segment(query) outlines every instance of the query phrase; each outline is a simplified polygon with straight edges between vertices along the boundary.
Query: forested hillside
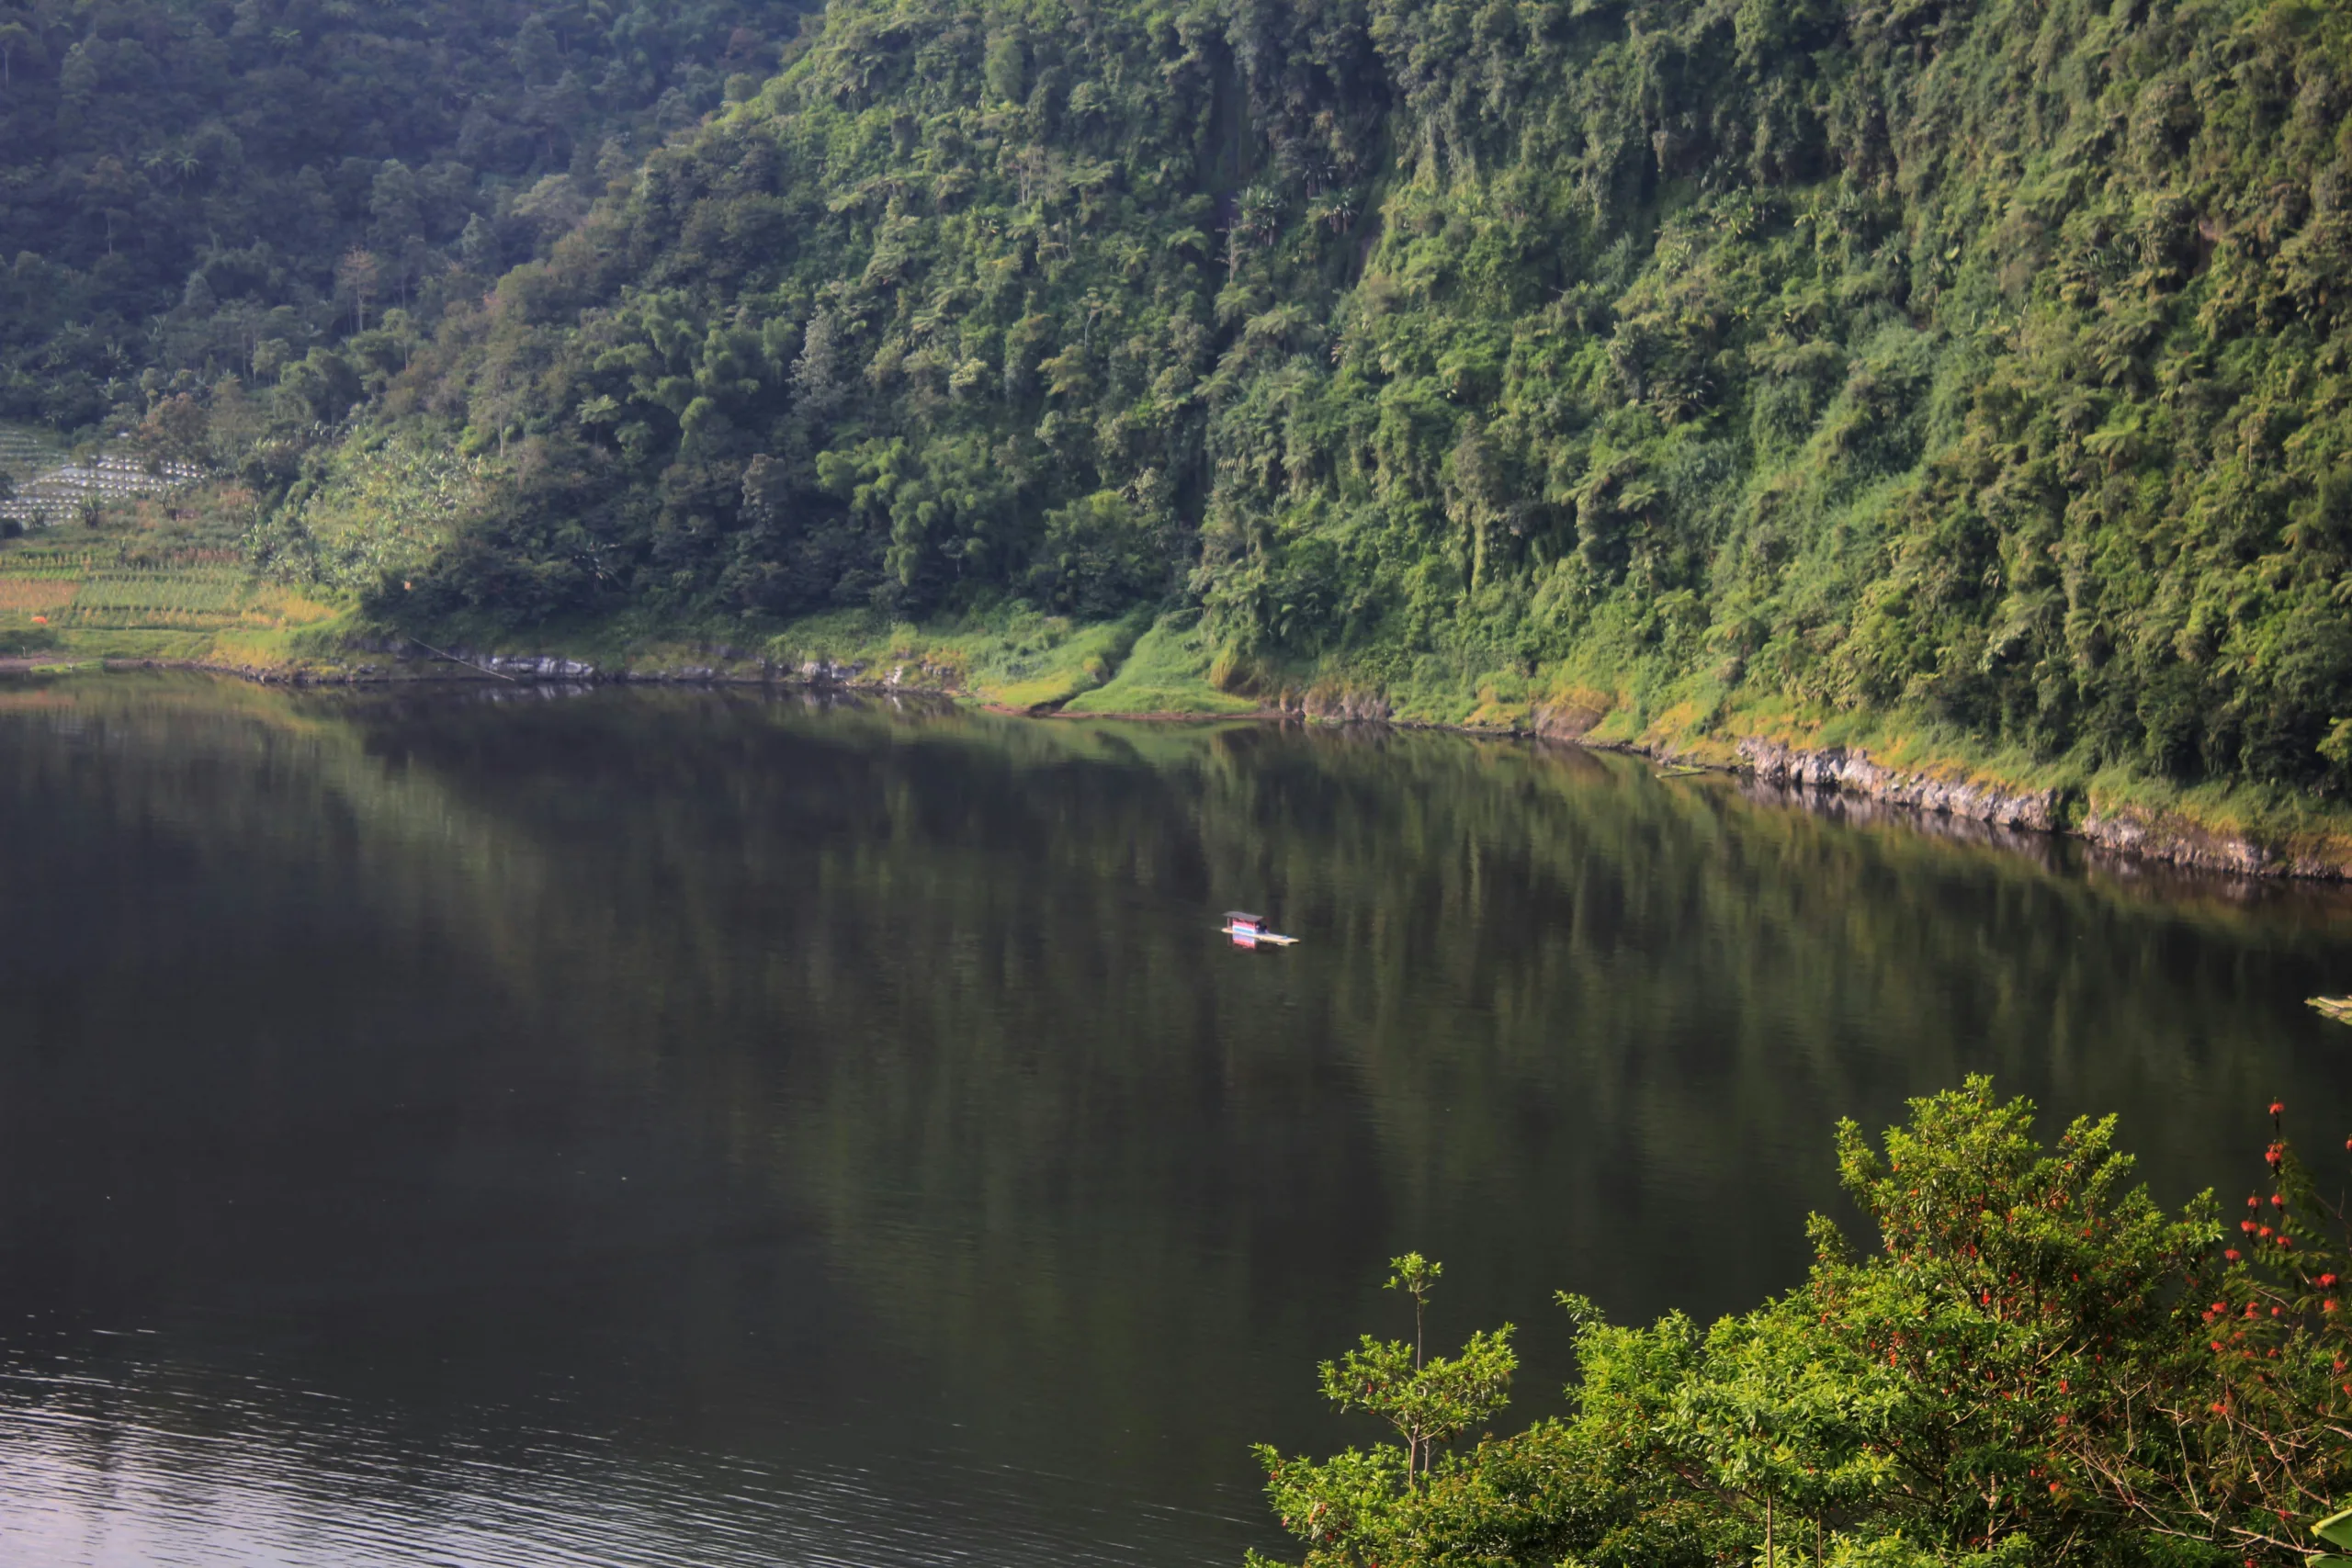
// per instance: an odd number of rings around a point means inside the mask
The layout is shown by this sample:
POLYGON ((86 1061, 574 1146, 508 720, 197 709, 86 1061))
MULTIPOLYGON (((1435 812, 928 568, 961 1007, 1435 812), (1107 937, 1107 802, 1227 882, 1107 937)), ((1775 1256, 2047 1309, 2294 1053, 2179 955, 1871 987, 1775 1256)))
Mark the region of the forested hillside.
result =
MULTIPOLYGON (((319 344, 378 332, 355 350, 362 360, 397 360, 448 299, 479 290, 568 222, 664 132, 691 125, 719 101, 727 72, 768 74, 797 24, 793 0, 683 0, 667 4, 515 0, 0 0, 0 415, 76 429, 234 375, 243 384, 273 382, 319 344)), ((340 421, 364 388, 315 361, 305 373, 323 417, 340 421)))
POLYGON ((1436 716, 1537 703, 1629 702, 1700 732, 1758 704, 1909 714, 2022 752, 2161 774, 2337 790, 2352 779, 2352 432, 2346 313, 2352 265, 2352 16, 2336 5, 2246 0, 834 0, 813 43, 755 93, 672 145, 412 352, 345 452, 311 467, 261 541, 278 563, 368 589, 378 615, 525 626, 609 615, 766 625, 845 604, 919 622, 1012 597, 1083 619, 1150 604, 1198 618, 1227 686, 1346 690, 1436 716), (307 528, 334 496, 441 485, 464 463, 462 517, 382 543, 307 528))

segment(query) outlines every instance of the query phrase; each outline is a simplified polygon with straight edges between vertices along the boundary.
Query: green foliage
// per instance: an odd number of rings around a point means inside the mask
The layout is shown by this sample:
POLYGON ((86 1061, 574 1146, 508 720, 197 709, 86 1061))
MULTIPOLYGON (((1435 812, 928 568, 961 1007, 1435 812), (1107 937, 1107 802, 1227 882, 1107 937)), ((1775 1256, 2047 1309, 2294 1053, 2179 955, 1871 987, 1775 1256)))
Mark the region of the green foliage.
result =
POLYGON ((483 504, 488 479, 484 462, 453 452, 449 445, 405 435, 376 443, 352 442, 312 457, 280 507, 255 525, 244 542, 257 564, 288 580, 386 596, 403 592, 407 575, 422 570, 454 530, 483 504))
MULTIPOLYGON (((1425 1356, 1425 1310, 1442 1266, 1410 1252, 1393 1260, 1387 1288, 1404 1292, 1414 1303, 1414 1337, 1410 1342, 1362 1336, 1358 1347, 1318 1369, 1322 1392, 1338 1410, 1369 1412, 1392 1426, 1404 1445, 1348 1451, 1327 1462, 1285 1458, 1267 1446, 1255 1450, 1270 1477, 1269 1494, 1286 1527, 1318 1549, 1351 1550, 1359 1539, 1394 1529, 1403 1502, 1419 1496, 1437 1461, 1439 1449, 1504 1408, 1517 1361, 1510 1344, 1512 1328, 1475 1332, 1454 1358, 1425 1356)), ((1317 1551, 1309 1562, 1354 1562, 1317 1551)))
POLYGON ((0 626, 0 657, 20 657, 51 649, 57 646, 57 636, 46 626, 0 626))
MULTIPOLYGON (((1874 1150, 1849 1122, 1838 1130, 1839 1169, 1849 1194, 1879 1228, 1880 1248, 1857 1258, 1828 1220, 1812 1221, 1817 1260, 1801 1290, 1703 1333, 1679 1314, 1645 1329, 1611 1326, 1581 1298, 1562 1298, 1577 1320, 1581 1372, 1570 1415, 1441 1459, 1422 1480, 1408 1458, 1349 1453, 1325 1466, 1263 1451, 1272 1500, 1315 1564, 1702 1562, 1745 1557, 1839 1564, 2300 1563, 2315 1547, 2310 1526, 2352 1493, 2352 1394, 2342 1304, 2352 1272, 2343 1218, 2283 1139, 2267 1150, 2272 1190, 2250 1198, 2238 1245, 2226 1247, 2211 1193, 2168 1216, 2132 1180, 2132 1161, 2113 1149, 2114 1121, 2078 1120, 2047 1150, 2030 1135, 2031 1105, 1996 1100, 1984 1079, 1914 1103, 1912 1120, 1874 1150)), ((1409 1347, 1366 1343, 1344 1371, 1405 1366, 1409 1347)))
POLYGON ((1323 1394, 1340 1411, 1362 1410, 1385 1419, 1404 1441, 1408 1481, 1428 1474, 1438 1448, 1504 1407, 1517 1359, 1510 1348, 1510 1325, 1491 1333, 1476 1332, 1454 1358, 1425 1358, 1425 1313, 1442 1266, 1411 1252, 1394 1260, 1387 1288, 1405 1292, 1414 1303, 1415 1334, 1412 1342, 1376 1340, 1367 1335, 1338 1361, 1325 1363, 1320 1370, 1323 1394))
MULTIPOLYGON (((465 449, 499 464, 497 494, 384 614, 782 618, 866 606, 892 618, 950 616, 1008 594, 1090 618, 1148 604, 1193 609, 1220 652, 1302 686, 1318 681, 1465 717, 1482 689, 1604 689, 1704 726, 1742 701, 1907 714, 2046 761, 2334 795, 2352 770, 2352 14, 2303 0, 1969 0, 1891 9, 1866 0, 1537 0, 1505 7, 1473 0, 838 0, 783 72, 649 156, 630 182, 552 169, 500 210, 535 225, 530 258, 481 289, 504 248, 457 201, 424 242, 458 250, 461 291, 334 229, 334 348, 256 326, 241 374, 283 378, 282 420, 463 421, 465 449)), ((398 175, 367 174, 367 210, 409 211, 398 175)))
POLYGON ((1193 613, 1180 611, 1159 618, 1136 643, 1104 684, 1065 704, 1064 713, 1202 715, 1250 713, 1260 705, 1252 699, 1217 690, 1209 680, 1216 656, 1193 613))
POLYGON ((94 8, 51 0, 0 3, 0 413, 70 429, 135 421, 161 396, 201 390, 228 374, 265 386, 290 364, 309 364, 320 417, 336 422, 444 308, 552 242, 647 145, 717 104, 726 71, 773 66, 798 9, 790 0, 694 0, 652 6, 493 0, 487 4, 232 4, 226 0, 137 0, 94 8), (322 362, 311 346, 354 340, 322 362))

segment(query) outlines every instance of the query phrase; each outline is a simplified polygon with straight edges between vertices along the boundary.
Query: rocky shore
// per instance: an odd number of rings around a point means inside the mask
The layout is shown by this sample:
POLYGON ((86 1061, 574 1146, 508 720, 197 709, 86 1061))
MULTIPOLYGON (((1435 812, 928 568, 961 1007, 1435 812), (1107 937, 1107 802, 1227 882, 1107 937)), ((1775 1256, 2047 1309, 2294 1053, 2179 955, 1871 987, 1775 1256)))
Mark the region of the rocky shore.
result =
POLYGON ((1884 766, 1861 750, 1838 747, 1808 750, 1752 737, 1737 746, 1741 769, 1761 783, 1784 788, 1834 791, 2000 829, 2074 835, 2107 851, 2204 870, 2258 876, 2344 879, 2352 875, 2352 847, 2337 842, 2284 845, 2214 830, 2174 814, 2132 807, 2106 807, 2057 789, 2014 793, 1979 783, 1949 780, 1884 766))

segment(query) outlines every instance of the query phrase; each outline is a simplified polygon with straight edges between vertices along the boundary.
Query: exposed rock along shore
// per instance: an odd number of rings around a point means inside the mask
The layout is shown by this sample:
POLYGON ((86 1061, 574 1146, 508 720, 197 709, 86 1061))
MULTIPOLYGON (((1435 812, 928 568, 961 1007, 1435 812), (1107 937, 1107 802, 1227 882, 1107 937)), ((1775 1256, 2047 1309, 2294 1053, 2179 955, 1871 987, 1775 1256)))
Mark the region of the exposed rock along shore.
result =
POLYGON ((1752 737, 1740 742, 1737 750, 1745 768, 1764 783, 1839 790, 1916 808, 2010 828, 2049 831, 2064 830, 2064 798, 2057 789, 2020 794, 2003 793, 1987 786, 1945 781, 1922 774, 1900 773, 1872 761, 1865 751, 1842 748, 1803 750, 1752 737))
POLYGON ((2274 846, 2246 837, 2218 832, 2175 815, 2129 807, 2103 813, 2095 804, 2077 819, 2070 819, 2074 801, 2065 791, 2006 792, 1995 787, 1896 770, 1876 762, 1862 750, 1838 747, 1807 750, 1752 737, 1737 746, 1742 766, 1759 781, 1775 785, 1830 790, 2005 829, 2071 834, 2106 850, 2200 869, 2250 875, 2337 879, 2352 876, 2352 863, 2339 847, 2333 853, 2274 846))

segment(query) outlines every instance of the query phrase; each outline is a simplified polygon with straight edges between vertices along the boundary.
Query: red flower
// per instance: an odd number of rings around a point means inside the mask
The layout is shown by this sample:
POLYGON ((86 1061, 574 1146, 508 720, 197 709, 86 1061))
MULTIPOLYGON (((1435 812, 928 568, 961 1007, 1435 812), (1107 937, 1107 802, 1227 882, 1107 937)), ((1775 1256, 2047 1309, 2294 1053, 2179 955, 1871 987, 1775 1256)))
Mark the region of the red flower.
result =
POLYGON ((2273 1101, 2269 1108, 2269 1113, 2275 1117, 2283 1113, 2283 1102, 2273 1101))
POLYGON ((2226 1259, 2233 1262, 2239 1259, 2240 1254, 2234 1249, 2225 1249, 2224 1256, 2226 1259))
POLYGON ((2336 1281, 2336 1277, 2333 1272, 2321 1274, 2317 1282, 2324 1288, 2333 1288, 2336 1281))

